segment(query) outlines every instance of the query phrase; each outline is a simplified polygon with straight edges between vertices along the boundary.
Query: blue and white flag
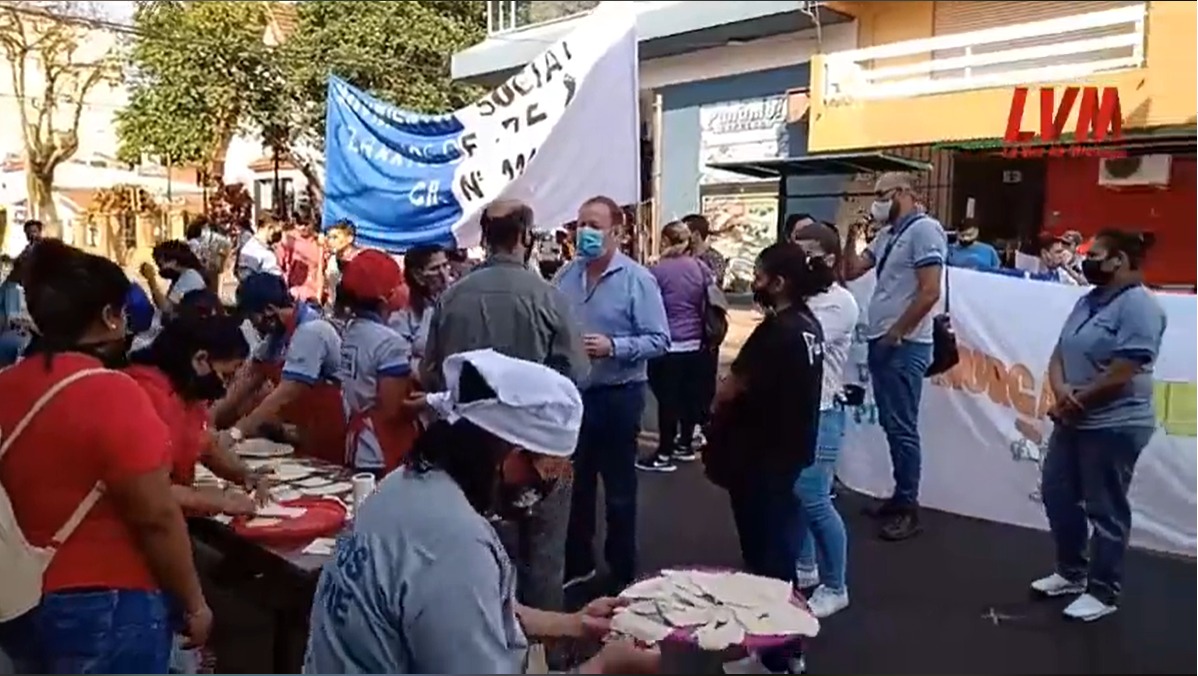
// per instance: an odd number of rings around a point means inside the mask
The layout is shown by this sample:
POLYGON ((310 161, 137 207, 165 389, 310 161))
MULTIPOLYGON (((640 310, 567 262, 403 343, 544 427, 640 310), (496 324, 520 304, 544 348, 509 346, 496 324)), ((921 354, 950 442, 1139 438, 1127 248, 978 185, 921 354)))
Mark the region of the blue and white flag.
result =
POLYGON ((604 3, 571 32, 478 102, 445 116, 420 115, 380 101, 336 77, 329 78, 326 129, 326 176, 323 225, 347 219, 355 224, 361 245, 398 253, 418 244, 434 243, 459 249, 480 244, 479 216, 484 206, 497 199, 518 199, 532 206, 539 228, 551 229, 573 220, 582 201, 603 194, 624 205, 639 202, 640 143, 635 15, 624 3, 604 3))

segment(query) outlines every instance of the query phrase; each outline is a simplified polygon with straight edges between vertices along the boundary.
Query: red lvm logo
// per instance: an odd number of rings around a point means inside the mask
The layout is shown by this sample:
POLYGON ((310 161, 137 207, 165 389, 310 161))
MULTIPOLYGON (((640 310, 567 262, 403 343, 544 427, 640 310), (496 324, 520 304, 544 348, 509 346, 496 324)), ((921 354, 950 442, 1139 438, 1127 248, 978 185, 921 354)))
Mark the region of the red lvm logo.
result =
POLYGON ((1017 158, 1052 157, 1096 157, 1111 158, 1126 157, 1126 150, 1088 145, 1121 140, 1123 121, 1118 89, 1111 87, 1066 87, 1058 104, 1054 87, 1039 87, 1040 109, 1040 122, 1039 139, 1034 132, 1022 130, 1022 119, 1029 92, 1027 87, 1019 87, 1014 90, 1004 140, 1002 156, 1017 158), (1071 142, 1061 142, 1061 136, 1075 105, 1079 105, 1074 138, 1071 142))

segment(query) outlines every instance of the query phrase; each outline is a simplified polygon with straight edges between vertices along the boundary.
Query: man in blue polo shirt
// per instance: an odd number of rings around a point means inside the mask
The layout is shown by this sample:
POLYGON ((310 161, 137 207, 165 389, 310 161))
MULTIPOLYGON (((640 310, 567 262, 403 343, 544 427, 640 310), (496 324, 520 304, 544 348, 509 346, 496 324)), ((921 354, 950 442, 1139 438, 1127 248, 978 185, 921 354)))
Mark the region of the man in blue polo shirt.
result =
POLYGON ((1002 267, 998 252, 992 245, 978 240, 979 230, 976 225, 967 224, 958 231, 957 241, 950 246, 948 252, 948 266, 980 270, 990 270, 997 269, 1002 267))
POLYGON ((852 280, 873 268, 878 278, 867 311, 868 365, 879 422, 887 437, 895 482, 894 494, 877 512, 884 521, 880 535, 887 540, 904 540, 919 533, 918 496, 921 471, 921 451, 918 418, 923 380, 933 355, 933 310, 940 300, 942 277, 947 255, 947 239, 941 224, 923 211, 911 175, 889 172, 878 179, 870 216, 884 227, 866 248, 858 254, 859 228, 852 232, 845 257, 845 276, 852 280))

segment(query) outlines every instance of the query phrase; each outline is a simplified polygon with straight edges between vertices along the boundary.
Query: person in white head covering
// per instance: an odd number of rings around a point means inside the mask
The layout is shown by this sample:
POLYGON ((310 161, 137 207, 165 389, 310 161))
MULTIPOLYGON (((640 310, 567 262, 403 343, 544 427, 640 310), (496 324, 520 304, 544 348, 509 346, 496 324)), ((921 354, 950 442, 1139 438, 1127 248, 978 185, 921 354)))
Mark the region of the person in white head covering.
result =
MULTIPOLYGON (((513 674, 524 672, 529 636, 542 639, 601 638, 608 632, 615 599, 599 599, 575 614, 540 611, 515 602, 515 572, 489 517, 530 509, 569 468, 582 420, 582 397, 572 381, 543 365, 507 357, 489 349, 460 353, 447 358, 442 369, 449 391, 427 395, 424 403, 440 417, 417 441, 400 469, 387 476, 360 508, 349 532, 342 536, 316 587, 304 673, 437 673, 513 674)), ((655 673, 658 654, 623 642, 610 642, 579 668, 582 673, 655 673)))

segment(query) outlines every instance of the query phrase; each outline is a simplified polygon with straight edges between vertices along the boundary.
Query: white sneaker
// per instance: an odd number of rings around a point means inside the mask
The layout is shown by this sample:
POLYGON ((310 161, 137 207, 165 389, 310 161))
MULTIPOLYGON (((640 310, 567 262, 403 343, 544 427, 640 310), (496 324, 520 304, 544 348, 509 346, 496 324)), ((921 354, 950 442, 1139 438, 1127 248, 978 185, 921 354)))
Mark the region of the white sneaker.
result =
POLYGON ((1046 597, 1055 597, 1085 593, 1086 585, 1085 581, 1072 581, 1062 576, 1058 573, 1054 573, 1046 577, 1038 579, 1031 583, 1031 590, 1046 597))
POLYGON ((1117 611, 1117 606, 1106 604, 1088 593, 1084 593, 1065 608, 1063 614, 1068 619, 1089 622, 1093 621, 1117 611))
POLYGON ((821 619, 828 617, 845 608, 849 605, 849 598, 847 590, 835 591, 821 585, 816 589, 808 600, 808 606, 811 612, 816 618, 821 619))
POLYGON ((804 569, 796 566, 796 575, 795 586, 797 589, 804 590, 817 587, 820 583, 818 569, 804 569))

